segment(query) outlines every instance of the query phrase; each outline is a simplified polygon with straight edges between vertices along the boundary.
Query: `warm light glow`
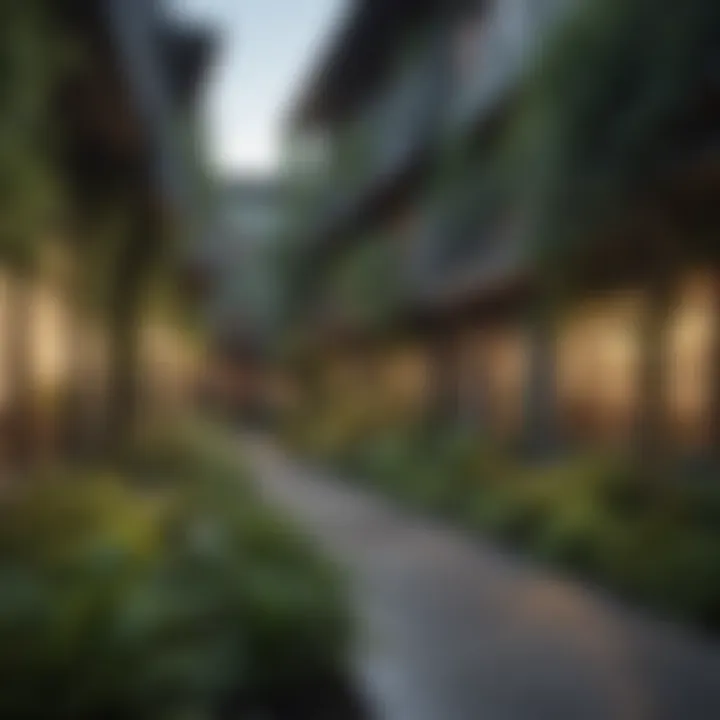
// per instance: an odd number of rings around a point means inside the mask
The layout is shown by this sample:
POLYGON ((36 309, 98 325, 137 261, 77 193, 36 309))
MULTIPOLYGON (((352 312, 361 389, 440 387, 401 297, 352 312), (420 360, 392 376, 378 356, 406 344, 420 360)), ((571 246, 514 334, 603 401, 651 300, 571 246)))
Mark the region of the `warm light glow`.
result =
POLYGON ((683 439, 690 441, 701 441, 707 426, 708 397, 710 393, 710 365, 714 328, 715 301, 710 278, 698 276, 690 278, 682 287, 680 299, 671 319, 668 354, 670 415, 683 439))
POLYGON ((637 376, 639 357, 638 331, 642 308, 641 298, 636 294, 616 293, 579 307, 561 327, 559 342, 558 385, 559 401, 567 432, 572 436, 602 436, 610 439, 627 437, 636 404, 637 376))
POLYGON ((41 389, 48 392, 56 392, 67 376, 68 368, 68 351, 66 330, 67 324, 67 309, 57 291, 47 287, 39 287, 34 290, 31 300, 31 326, 33 350, 33 369, 36 381, 41 389))
POLYGON ((511 433, 518 430, 522 420, 524 405, 525 380, 527 373, 527 337, 518 329, 508 329, 494 332, 488 338, 488 362, 489 396, 492 420, 500 433, 511 433))

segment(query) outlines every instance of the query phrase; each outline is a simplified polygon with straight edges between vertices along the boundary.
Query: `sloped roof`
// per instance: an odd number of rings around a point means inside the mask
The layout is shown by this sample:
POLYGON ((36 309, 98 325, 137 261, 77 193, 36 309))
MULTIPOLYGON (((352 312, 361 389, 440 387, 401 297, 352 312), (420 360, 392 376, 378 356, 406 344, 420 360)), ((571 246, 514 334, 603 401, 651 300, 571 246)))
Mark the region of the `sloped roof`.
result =
POLYGON ((290 114, 289 123, 294 127, 310 126, 318 122, 341 116, 349 112, 356 100, 372 89, 385 70, 388 60, 397 48, 398 37, 405 33, 409 25, 439 10, 449 10, 460 0, 369 0, 356 0, 329 50, 321 59, 309 85, 303 89, 290 114))

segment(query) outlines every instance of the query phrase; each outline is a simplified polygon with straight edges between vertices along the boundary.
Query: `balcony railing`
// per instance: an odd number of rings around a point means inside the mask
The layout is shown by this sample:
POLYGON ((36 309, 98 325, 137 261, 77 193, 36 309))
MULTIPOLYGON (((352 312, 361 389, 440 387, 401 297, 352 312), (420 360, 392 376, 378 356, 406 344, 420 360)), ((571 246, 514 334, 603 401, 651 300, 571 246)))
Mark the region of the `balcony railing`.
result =
POLYGON ((434 133, 438 131, 442 118, 440 111, 443 85, 442 65, 439 61, 439 45, 428 41, 417 56, 402 63, 385 87, 359 116, 338 132, 333 142, 327 169, 316 190, 314 200, 314 217, 310 234, 315 237, 324 237, 360 212, 367 201, 405 171, 430 145, 434 133))
POLYGON ((518 84, 530 58, 535 55, 541 42, 570 8, 584 0, 499 0, 492 4, 483 22, 483 31, 476 36, 477 49, 465 77, 458 84, 452 84, 451 54, 445 33, 434 28, 413 57, 405 57, 384 88, 363 111, 337 132, 333 141, 328 164, 312 198, 311 220, 305 232, 310 240, 326 239, 355 223, 372 198, 376 197, 447 133, 460 134, 484 114, 497 107, 503 96, 518 84))
POLYGON ((459 290, 466 284, 471 289, 482 289, 483 283, 495 280, 495 276, 510 271, 522 255, 522 236, 508 221, 502 188, 492 166, 473 169, 456 177, 451 187, 441 195, 427 199, 419 229, 407 246, 404 278, 405 294, 414 305, 423 306, 440 301, 451 290, 459 290))

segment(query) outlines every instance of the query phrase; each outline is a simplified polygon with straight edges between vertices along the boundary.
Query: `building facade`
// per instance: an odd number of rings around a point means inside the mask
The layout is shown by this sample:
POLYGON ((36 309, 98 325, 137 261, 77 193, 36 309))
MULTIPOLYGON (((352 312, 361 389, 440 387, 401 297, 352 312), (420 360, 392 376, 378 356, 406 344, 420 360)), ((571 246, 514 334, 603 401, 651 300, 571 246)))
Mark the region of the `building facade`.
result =
MULTIPOLYGON (((305 323, 318 329, 322 351, 350 366, 380 365, 371 374, 384 396, 395 392, 413 407, 474 423, 483 433, 542 449, 571 442, 624 446, 641 432, 649 411, 644 390, 652 366, 662 367, 662 423, 673 443, 694 450, 711 443, 717 333, 717 285, 711 260, 673 250, 672 289, 650 347, 647 338, 653 315, 653 279, 644 258, 653 256, 659 247, 658 234, 630 222, 617 233, 621 238, 604 237, 591 254, 571 267, 569 280, 549 280, 529 240, 536 219, 498 164, 497 156, 526 86, 565 23, 590 3, 575 0, 498 0, 494 2, 356 2, 344 28, 297 105, 289 130, 295 162, 290 165, 297 184, 295 249, 314 271, 305 323), (364 271, 366 285, 346 279, 364 271)), ((695 134, 696 150, 712 136, 695 134)), ((673 243, 683 247, 682 227, 673 243)))
POLYGON ((281 286, 276 274, 282 218, 283 190, 277 179, 246 177, 227 181, 220 191, 216 218, 210 238, 203 248, 204 263, 209 273, 209 290, 203 306, 204 323, 209 330, 211 355, 206 380, 207 398, 213 406, 235 418, 249 420, 262 419, 274 404, 274 353, 273 342, 278 330, 281 286))

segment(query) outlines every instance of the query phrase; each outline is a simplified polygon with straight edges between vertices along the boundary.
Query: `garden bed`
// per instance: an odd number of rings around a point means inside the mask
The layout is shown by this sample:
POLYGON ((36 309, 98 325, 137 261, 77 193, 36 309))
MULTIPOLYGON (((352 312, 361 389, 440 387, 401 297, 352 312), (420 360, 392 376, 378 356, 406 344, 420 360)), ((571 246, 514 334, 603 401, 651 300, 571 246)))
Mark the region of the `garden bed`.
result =
POLYGON ((10 718, 134 719, 263 717, 272 720, 349 720, 362 716, 350 685, 347 667, 351 628, 341 577, 281 518, 260 503, 245 480, 236 459, 217 447, 174 440, 135 450, 113 468, 74 467, 36 477, 0 508, 0 657, 1 669, 0 716, 10 718))
POLYGON ((567 569, 577 576, 596 581, 623 596, 665 614, 716 631, 720 629, 720 485, 685 476, 672 482, 650 481, 625 457, 605 455, 577 456, 539 465, 524 464, 478 438, 474 432, 440 431, 417 425, 365 435, 362 439, 343 443, 308 443, 298 436, 296 447, 341 470, 348 477, 357 478, 408 506, 449 520, 473 531, 490 535, 541 560, 567 569))

